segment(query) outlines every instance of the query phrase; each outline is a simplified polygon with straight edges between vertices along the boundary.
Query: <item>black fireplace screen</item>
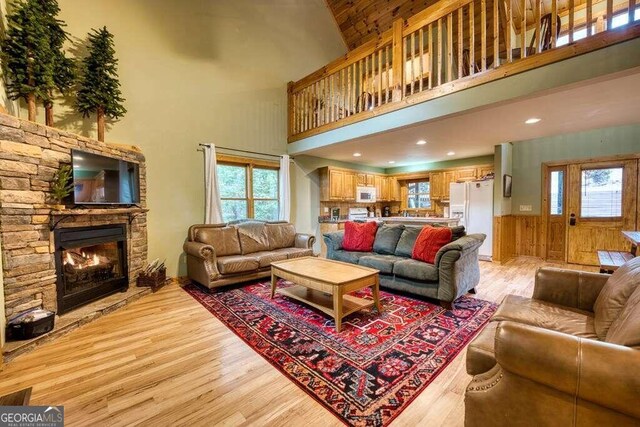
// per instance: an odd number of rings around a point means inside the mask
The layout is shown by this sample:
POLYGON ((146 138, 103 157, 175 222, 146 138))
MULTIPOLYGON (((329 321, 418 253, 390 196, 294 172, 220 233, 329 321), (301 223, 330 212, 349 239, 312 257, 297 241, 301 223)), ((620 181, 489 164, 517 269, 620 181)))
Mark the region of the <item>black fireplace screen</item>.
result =
POLYGON ((57 288, 58 298, 58 313, 62 314, 72 309, 110 294, 118 290, 123 291, 128 288, 128 276, 126 250, 126 226, 122 224, 114 225, 58 229, 55 233, 56 245, 57 288))

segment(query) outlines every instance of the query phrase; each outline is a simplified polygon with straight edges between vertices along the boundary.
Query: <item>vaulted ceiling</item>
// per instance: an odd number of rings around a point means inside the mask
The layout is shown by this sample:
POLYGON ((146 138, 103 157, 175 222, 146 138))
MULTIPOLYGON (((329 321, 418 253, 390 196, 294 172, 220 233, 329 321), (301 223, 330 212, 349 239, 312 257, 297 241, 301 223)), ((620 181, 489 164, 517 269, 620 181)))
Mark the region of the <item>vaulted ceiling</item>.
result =
POLYGON ((393 21, 398 18, 406 19, 437 2, 437 0, 326 0, 329 7, 333 14, 347 46, 350 50, 377 36, 392 27, 393 21))

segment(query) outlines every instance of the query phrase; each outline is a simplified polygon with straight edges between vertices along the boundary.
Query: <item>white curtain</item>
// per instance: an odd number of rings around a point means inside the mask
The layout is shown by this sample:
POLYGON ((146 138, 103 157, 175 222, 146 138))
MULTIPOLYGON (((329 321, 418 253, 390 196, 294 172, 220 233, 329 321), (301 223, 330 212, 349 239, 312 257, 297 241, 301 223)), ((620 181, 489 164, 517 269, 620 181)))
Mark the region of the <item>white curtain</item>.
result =
POLYGON ((290 221, 290 157, 287 155, 283 155, 280 160, 279 179, 279 193, 280 197, 279 210, 279 220, 284 221, 290 221))
POLYGON ((205 160, 205 223, 208 224, 223 223, 221 204, 218 181, 216 154, 215 145, 209 144, 204 146, 205 160))

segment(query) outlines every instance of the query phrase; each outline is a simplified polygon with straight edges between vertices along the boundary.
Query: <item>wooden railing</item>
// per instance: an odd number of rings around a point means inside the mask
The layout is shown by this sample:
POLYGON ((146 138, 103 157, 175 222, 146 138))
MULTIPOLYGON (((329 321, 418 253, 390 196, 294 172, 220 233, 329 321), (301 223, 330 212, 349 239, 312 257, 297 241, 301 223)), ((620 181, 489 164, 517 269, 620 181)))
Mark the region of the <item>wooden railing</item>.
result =
POLYGON ((559 8, 559 0, 442 0, 408 19, 395 21, 392 29, 297 82, 289 84, 289 143, 294 141, 413 104, 538 67, 640 36, 640 9, 635 0, 565 0, 559 8))

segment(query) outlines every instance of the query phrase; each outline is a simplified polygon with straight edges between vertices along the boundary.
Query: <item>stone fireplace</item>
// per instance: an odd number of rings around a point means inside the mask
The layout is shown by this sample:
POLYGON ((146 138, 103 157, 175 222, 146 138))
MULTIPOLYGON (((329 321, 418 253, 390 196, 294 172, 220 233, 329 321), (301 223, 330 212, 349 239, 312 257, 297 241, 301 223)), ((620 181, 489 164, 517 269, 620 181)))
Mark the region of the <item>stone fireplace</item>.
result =
POLYGON ((144 156, 136 147, 104 143, 26 121, 0 113, 0 237, 3 261, 2 267, 5 298, 5 314, 7 318, 31 308, 42 307, 62 314, 93 300, 134 286, 139 272, 147 262, 146 172, 144 156), (140 184, 140 205, 128 207, 95 206, 91 208, 80 206, 70 206, 59 210, 50 200, 50 184, 55 172, 61 165, 70 163, 72 149, 118 158, 139 164, 140 184))

